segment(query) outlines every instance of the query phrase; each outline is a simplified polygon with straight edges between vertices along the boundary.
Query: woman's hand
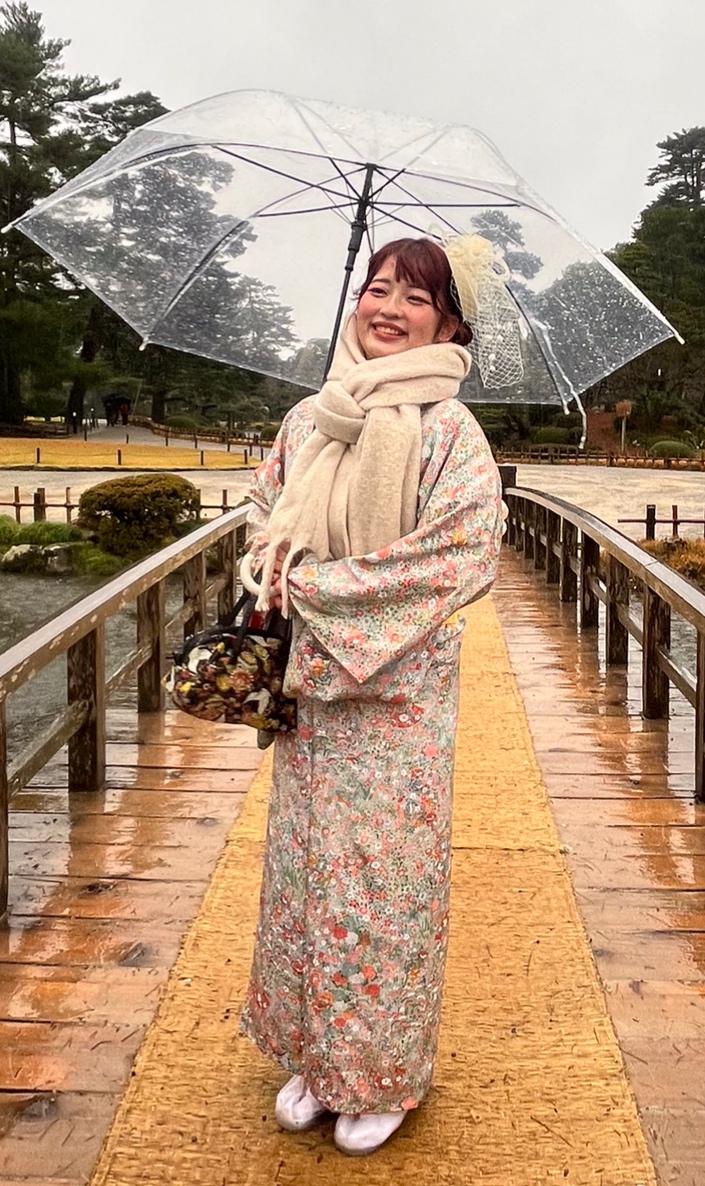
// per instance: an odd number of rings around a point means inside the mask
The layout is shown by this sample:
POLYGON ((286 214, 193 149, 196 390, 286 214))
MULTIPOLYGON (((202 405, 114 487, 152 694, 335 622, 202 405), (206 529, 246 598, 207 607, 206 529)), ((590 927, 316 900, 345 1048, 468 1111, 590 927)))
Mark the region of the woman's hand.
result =
POLYGON ((278 609, 282 609, 282 584, 281 577, 283 564, 288 554, 290 545, 288 541, 283 542, 285 543, 280 544, 277 550, 272 577, 271 590, 272 590, 271 605, 278 609))

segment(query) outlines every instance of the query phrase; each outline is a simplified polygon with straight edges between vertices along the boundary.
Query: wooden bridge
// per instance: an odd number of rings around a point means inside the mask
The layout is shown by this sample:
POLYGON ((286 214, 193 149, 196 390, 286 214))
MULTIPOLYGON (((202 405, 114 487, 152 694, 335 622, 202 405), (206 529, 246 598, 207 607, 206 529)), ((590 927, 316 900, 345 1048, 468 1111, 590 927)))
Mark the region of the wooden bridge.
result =
MULTIPOLYGON (((0 1186, 72 1186, 89 1181, 173 967, 261 757, 247 729, 207 725, 163 708, 160 680, 169 643, 233 604, 245 511, 239 508, 107 584, 0 657, 0 908, 7 911, 0 935, 0 1186), (65 664, 66 702, 48 731, 6 758, 15 695, 65 664), (105 638, 117 614, 133 622, 134 647, 107 673, 105 638)), ((509 487, 510 522, 500 575, 492 599, 511 661, 511 673, 496 671, 496 684, 511 678, 519 687, 543 786, 548 794, 580 911, 656 1177, 636 1177, 615 1161, 600 1168, 582 1152, 605 1136, 604 1116, 589 1136, 537 1115, 510 1117, 516 1131, 535 1119, 539 1136, 556 1127, 565 1168, 538 1171, 526 1153, 487 1182, 494 1186, 525 1186, 555 1181, 611 1186, 648 1181, 689 1186, 705 1181, 702 1082, 705 1076, 705 597, 613 529, 578 508, 536 492, 509 487)), ((417 1156, 428 1181, 468 1181, 449 1153, 432 1153, 422 1126, 414 1140, 390 1142, 388 1159, 366 1163, 366 1182, 390 1181, 417 1156)), ((210 1177, 208 1140, 188 1177, 153 1168, 148 1144, 141 1146, 144 1183, 261 1181, 237 1172, 210 1177)), ((520 802, 510 811, 522 848, 531 849, 532 823, 520 802)), ((328 1144, 311 1144, 311 1182, 317 1182, 331 1159, 328 1144)), ((496 921, 487 902, 487 918, 476 924, 470 943, 488 949, 496 921)), ((477 743, 462 735, 458 770, 472 771, 477 743)), ((116 1184, 133 1180, 102 1158, 99 1181, 116 1184)), ((281 1159, 260 1180, 290 1182, 281 1159)), ((477 814, 499 814, 504 805, 489 798, 476 804, 477 814)), ((333 1160, 333 1171, 357 1182, 349 1163, 333 1160)), ((501 839, 493 842, 499 878, 504 877, 501 839)), ((491 1122, 482 1128, 491 1143, 491 1122)))

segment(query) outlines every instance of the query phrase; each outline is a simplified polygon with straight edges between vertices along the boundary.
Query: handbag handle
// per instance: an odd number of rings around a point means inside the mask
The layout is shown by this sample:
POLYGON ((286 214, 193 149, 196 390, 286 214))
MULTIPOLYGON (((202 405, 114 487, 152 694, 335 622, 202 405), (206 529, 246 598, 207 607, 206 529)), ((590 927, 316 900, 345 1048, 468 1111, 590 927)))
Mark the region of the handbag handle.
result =
MULTIPOLYGON (((244 591, 234 606, 219 625, 225 628, 230 628, 235 622, 238 615, 252 598, 259 593, 259 586, 252 575, 251 569, 252 559, 251 553, 247 552, 242 558, 239 573, 242 586, 244 591)), ((249 615, 245 615, 244 621, 246 626, 249 615)))
POLYGON ((252 573, 252 562, 253 558, 251 552, 246 552, 241 561, 240 566, 240 579, 244 589, 248 590, 249 593, 258 595, 261 591, 261 587, 260 583, 256 581, 252 573))

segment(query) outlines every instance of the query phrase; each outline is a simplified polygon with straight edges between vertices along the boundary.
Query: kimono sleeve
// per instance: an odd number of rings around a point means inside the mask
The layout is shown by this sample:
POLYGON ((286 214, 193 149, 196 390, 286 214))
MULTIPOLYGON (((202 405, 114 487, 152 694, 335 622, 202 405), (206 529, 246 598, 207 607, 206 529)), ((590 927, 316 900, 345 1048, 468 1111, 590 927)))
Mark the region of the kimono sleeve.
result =
POLYGON ((286 415, 268 455, 255 472, 249 495, 251 502, 247 517, 248 533, 246 547, 253 556, 253 568, 255 572, 261 567, 261 557, 267 542, 265 533, 270 514, 282 490, 285 481, 287 468, 291 466, 295 452, 314 428, 313 413, 310 397, 299 402, 286 415))
POLYGON ((323 563, 303 562, 289 573, 290 598, 314 637, 360 686, 383 669, 419 645, 455 611, 486 593, 495 578, 503 527, 500 476, 483 432, 471 414, 460 404, 456 410, 437 416, 424 440, 418 526, 414 532, 367 556, 323 563))

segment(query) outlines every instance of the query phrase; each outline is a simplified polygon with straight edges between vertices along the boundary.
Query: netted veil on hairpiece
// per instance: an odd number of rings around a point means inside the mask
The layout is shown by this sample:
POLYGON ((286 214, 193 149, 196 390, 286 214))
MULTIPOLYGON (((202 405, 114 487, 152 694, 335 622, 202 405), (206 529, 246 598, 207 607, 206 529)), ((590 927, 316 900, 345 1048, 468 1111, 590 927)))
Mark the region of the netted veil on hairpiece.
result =
POLYGON ((479 369, 483 385, 490 389, 512 386, 523 378, 524 370, 521 349, 520 314, 505 286, 511 272, 490 241, 479 235, 439 236, 451 268, 453 293, 464 320, 472 328, 473 338, 470 349, 479 369))

